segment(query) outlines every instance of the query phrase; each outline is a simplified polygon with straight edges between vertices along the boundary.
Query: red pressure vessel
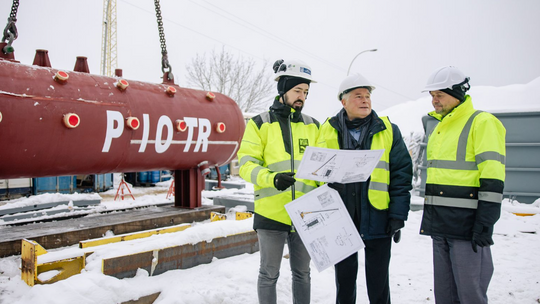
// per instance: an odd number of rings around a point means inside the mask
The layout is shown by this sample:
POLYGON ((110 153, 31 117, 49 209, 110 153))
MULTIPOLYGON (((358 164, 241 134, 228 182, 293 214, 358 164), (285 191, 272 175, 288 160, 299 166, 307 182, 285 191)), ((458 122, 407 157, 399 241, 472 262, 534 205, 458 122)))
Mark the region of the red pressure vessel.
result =
POLYGON ((220 166, 228 163, 235 157, 245 126, 242 113, 235 102, 223 94, 213 93, 214 98, 207 98, 207 92, 183 88, 173 84, 156 84, 70 71, 61 71, 47 67, 25 65, 12 60, 0 58, 0 179, 27 177, 35 177, 157 170, 184 170, 196 168, 206 161, 209 166, 220 166))

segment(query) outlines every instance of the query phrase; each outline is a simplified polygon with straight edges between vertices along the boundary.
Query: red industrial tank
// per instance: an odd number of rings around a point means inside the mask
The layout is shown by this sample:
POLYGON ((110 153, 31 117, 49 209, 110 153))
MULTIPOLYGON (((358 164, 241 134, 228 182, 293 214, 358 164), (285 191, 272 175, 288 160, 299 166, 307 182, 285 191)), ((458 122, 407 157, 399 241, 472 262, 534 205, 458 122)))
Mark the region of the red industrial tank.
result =
POLYGON ((183 88, 173 84, 158 84, 90 74, 85 72, 61 71, 48 67, 24 65, 12 59, 0 58, 0 179, 85 174, 98 174, 112 172, 131 172, 162 169, 175 170, 186 170, 199 167, 205 163, 210 166, 226 164, 235 157, 245 126, 243 115, 235 102, 225 95, 183 88))

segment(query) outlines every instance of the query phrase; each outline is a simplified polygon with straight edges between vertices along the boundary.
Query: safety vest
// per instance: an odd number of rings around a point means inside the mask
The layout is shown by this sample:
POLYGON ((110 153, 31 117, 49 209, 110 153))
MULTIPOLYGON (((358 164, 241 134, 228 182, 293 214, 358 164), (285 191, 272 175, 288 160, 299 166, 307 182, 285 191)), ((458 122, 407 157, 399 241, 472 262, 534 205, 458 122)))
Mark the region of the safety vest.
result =
MULTIPOLYGON (((393 129, 388 117, 378 117, 384 122, 386 129, 376 133, 372 136, 371 150, 384 150, 384 152, 376 167, 370 177, 368 189, 368 197, 371 204, 374 208, 381 210, 388 209, 390 201, 389 193, 388 190, 390 182, 390 153, 393 142, 393 129)), ((340 149, 338 138, 338 132, 327 120, 321 128, 321 139, 325 139, 326 142, 319 141, 318 145, 322 147, 334 149, 340 149)), ((344 130, 344 132, 348 132, 348 130, 344 130)))
POLYGON ((435 185, 437 190, 425 195, 425 205, 477 209, 479 199, 488 202, 501 203, 503 197, 501 188, 499 192, 479 191, 480 179, 491 180, 499 180, 504 182, 505 176, 505 129, 501 122, 489 113, 474 110, 470 97, 467 94, 466 101, 443 118, 434 112, 428 113, 440 121, 429 137, 427 148, 427 174, 426 185, 432 189, 435 185))
MULTIPOLYGON (((291 166, 296 171, 304 154, 305 148, 310 145, 314 146, 319 130, 319 123, 308 115, 302 114, 298 122, 291 122, 290 118, 286 120, 290 128, 290 133, 282 129, 279 120, 284 118, 270 112, 266 112, 252 118, 247 124, 238 154, 240 168, 239 173, 244 180, 254 184, 255 206, 255 213, 271 220, 290 225, 291 221, 284 206, 292 200, 292 187, 282 191, 277 190, 274 185, 274 178, 280 172, 291 172, 291 166), (290 158, 294 154, 294 161, 290 158), (287 149, 292 149, 290 154, 287 149)), ((316 181, 296 179, 294 195, 296 199, 319 186, 316 181)))

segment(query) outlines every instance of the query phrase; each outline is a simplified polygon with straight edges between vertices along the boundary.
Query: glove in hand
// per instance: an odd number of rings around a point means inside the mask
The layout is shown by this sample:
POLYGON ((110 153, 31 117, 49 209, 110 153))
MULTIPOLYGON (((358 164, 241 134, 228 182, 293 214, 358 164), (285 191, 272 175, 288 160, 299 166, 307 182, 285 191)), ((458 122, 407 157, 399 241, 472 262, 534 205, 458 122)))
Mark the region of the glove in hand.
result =
POLYGON ((473 230, 473 234, 471 242, 473 251, 477 254, 477 246, 483 247, 493 245, 494 243, 492 239, 492 231, 493 229, 489 227, 483 226, 481 232, 477 232, 473 230))
POLYGON ((401 230, 397 230, 394 235, 393 237, 393 241, 396 243, 399 243, 401 239, 401 230))
POLYGON ((401 238, 401 233, 400 229, 404 227, 404 221, 402 220, 391 218, 388 222, 386 229, 386 233, 391 235, 395 237, 393 238, 395 243, 399 243, 399 242, 401 238))
POLYGON ((286 172, 284 173, 279 173, 275 176, 274 183, 275 187, 279 190, 282 191, 288 188, 296 182, 296 179, 293 177, 295 173, 293 172, 286 172))
POLYGON ((342 191, 345 187, 345 185, 340 183, 328 183, 328 186, 333 189, 339 192, 342 191))

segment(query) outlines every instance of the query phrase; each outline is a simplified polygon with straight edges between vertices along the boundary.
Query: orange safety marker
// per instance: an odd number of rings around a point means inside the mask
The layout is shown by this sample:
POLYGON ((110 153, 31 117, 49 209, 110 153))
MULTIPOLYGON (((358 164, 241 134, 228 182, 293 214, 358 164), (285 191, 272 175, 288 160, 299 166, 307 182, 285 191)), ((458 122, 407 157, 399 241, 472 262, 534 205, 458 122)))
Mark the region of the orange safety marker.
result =
POLYGON ((169 197, 170 196, 175 196, 175 184, 174 175, 173 178, 171 180, 171 184, 168 191, 166 198, 167 200, 169 197))
POLYGON ((121 196, 120 194, 121 200, 124 200, 124 188, 126 188, 133 199, 134 201, 135 199, 130 190, 128 185, 125 181, 123 175, 122 176, 122 180, 119 185, 114 201, 116 201, 119 196, 119 192, 121 192, 121 196))

